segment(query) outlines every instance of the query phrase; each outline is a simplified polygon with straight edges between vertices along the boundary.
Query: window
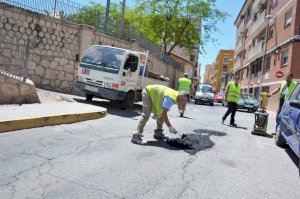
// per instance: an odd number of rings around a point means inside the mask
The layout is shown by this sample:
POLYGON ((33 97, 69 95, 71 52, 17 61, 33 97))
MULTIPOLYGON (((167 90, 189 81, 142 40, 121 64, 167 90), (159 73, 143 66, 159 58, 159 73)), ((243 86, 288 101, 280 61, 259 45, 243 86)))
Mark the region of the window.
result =
POLYGON ((278 0, 272 0, 271 2, 271 6, 273 10, 276 6, 277 8, 278 2, 278 0))
POLYGON ((284 50, 283 50, 281 54, 281 65, 282 67, 287 65, 288 63, 288 48, 284 50))
POLYGON ((247 69, 246 73, 246 77, 250 76, 249 75, 249 67, 247 67, 246 71, 247 69))
POLYGON ((271 26, 270 24, 269 31, 269 38, 267 39, 272 39, 274 34, 274 24, 272 24, 271 26))
POLYGON ((227 66, 223 66, 223 72, 225 72, 226 73, 228 69, 228 67, 227 66))
POLYGON ((287 13, 286 11, 285 18, 285 22, 284 26, 285 28, 291 25, 292 21, 292 9, 290 9, 287 13))
POLYGON ((257 100, 259 98, 260 92, 260 87, 255 87, 254 90, 254 96, 257 100))
POLYGON ((265 66, 265 70, 264 71, 266 72, 270 70, 271 58, 270 56, 266 58, 265 66))
POLYGON ((223 57, 223 64, 227 64, 228 62, 228 57, 223 57))

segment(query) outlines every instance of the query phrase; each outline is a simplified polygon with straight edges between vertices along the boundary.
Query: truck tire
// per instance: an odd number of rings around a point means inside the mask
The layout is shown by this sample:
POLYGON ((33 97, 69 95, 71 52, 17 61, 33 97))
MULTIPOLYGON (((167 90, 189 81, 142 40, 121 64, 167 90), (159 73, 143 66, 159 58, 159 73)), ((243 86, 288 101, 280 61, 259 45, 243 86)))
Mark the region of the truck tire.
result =
POLYGON ((275 144, 280 147, 284 147, 286 144, 286 143, 280 131, 281 127, 280 123, 276 129, 275 136, 275 144))
POLYGON ((124 98, 122 102, 122 109, 126 109, 128 107, 132 107, 134 103, 135 97, 135 96, 133 92, 128 92, 124 98))
POLYGON ((92 102, 93 96, 93 95, 89 93, 86 93, 86 101, 90 102, 91 100, 92 102))

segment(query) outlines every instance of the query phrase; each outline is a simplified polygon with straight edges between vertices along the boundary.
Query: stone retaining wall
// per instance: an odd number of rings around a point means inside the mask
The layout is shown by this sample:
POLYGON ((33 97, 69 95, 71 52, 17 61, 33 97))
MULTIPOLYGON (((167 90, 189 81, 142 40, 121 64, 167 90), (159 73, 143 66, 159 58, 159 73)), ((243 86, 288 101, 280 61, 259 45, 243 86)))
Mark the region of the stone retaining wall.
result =
MULTIPOLYGON (((29 50, 28 74, 30 79, 34 82, 37 87, 60 92, 69 93, 78 93, 74 87, 77 69, 76 58, 80 57, 91 44, 101 44, 141 51, 147 51, 138 46, 135 42, 130 42, 96 32, 94 28, 83 25, 80 25, 64 21, 1 3, 0 4, 0 68, 8 71, 16 75, 24 75, 24 70, 25 48, 28 38, 31 42, 29 50)), ((174 71, 173 67, 159 60, 152 54, 150 54, 148 64, 149 70, 161 74, 170 78, 172 84, 176 81, 173 78, 174 74, 181 75, 183 71, 174 71)))

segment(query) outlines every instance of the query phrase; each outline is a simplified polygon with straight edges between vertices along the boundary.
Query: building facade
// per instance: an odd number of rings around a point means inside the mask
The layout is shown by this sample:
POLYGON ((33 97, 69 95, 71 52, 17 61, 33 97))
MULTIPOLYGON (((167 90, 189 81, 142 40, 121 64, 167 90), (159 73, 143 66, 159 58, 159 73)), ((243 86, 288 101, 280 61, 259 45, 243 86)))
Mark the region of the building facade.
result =
POLYGON ((218 53, 215 64, 215 71, 213 77, 213 85, 214 91, 218 92, 222 92, 224 91, 222 87, 222 77, 230 71, 232 71, 233 66, 234 54, 234 50, 220 50, 218 53))
POLYGON ((212 86, 213 80, 213 76, 215 72, 215 62, 211 63, 213 64, 207 64, 205 67, 204 82, 204 83, 209 84, 211 84, 212 86))
MULTIPOLYGON (((241 82, 244 92, 253 93, 257 99, 261 92, 271 92, 280 86, 281 82, 285 80, 287 73, 292 72, 296 79, 300 78, 300 27, 300 1, 294 0, 246 0, 235 22, 237 29, 235 54, 233 72, 236 75, 240 76, 241 82)), ((269 101, 269 110, 276 111, 277 107, 277 100, 278 96, 273 96, 269 101)))

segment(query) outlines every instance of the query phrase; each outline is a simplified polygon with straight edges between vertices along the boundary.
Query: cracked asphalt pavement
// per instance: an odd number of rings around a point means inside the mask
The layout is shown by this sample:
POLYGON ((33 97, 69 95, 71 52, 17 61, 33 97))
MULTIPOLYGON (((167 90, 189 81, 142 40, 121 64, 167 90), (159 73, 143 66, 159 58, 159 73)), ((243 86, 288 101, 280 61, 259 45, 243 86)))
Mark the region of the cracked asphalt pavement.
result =
MULTIPOLYGON (((135 145, 130 142, 132 131, 136 128, 141 111, 139 107, 125 111, 109 106, 107 102, 94 102, 100 106, 107 107, 109 114, 107 118, 73 124, 23 130, 0 134, 0 198, 49 198, 53 199, 68 198, 106 198, 141 198, 145 199, 196 198, 226 198, 230 199, 277 198, 299 199, 300 193, 300 183, 298 165, 298 160, 290 149, 275 147, 274 138, 251 135, 251 131, 254 120, 254 114, 242 112, 238 112, 236 117, 239 128, 233 128, 221 124, 221 118, 225 111, 222 106, 188 105, 185 118, 180 118, 175 106, 170 113, 170 120, 181 134, 188 134, 197 131, 216 131, 226 133, 226 136, 209 136, 214 146, 194 154, 173 147, 163 142, 156 141, 152 138, 155 121, 151 118, 145 129, 144 138, 149 141, 149 145, 145 146, 135 145)), ((274 126, 274 120, 270 119, 268 132, 273 134, 274 126)), ((168 136, 177 137, 165 131, 168 136)))

